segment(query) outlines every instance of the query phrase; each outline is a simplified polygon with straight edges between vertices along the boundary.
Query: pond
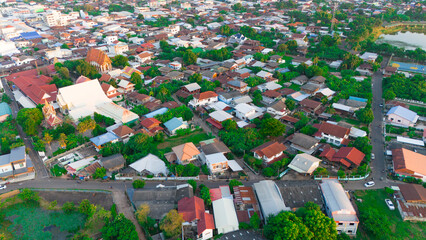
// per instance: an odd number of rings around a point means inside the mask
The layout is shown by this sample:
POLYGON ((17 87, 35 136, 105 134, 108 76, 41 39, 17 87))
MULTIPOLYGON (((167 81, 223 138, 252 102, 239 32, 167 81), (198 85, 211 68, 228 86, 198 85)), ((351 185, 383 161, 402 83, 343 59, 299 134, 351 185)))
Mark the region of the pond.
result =
POLYGON ((424 33, 420 33, 405 31, 407 32, 397 32, 393 34, 382 34, 378 40, 376 41, 378 44, 383 43, 388 43, 395 46, 409 50, 413 50, 417 48, 422 48, 420 49, 426 50, 426 36, 424 33))

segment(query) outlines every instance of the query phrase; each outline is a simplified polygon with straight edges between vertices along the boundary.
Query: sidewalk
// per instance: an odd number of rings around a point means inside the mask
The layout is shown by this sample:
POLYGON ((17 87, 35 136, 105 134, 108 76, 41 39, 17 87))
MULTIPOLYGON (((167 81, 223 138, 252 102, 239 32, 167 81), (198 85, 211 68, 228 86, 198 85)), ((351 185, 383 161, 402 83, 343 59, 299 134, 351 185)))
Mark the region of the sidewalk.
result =
POLYGON ((8 181, 0 181, 0 184, 5 184, 6 182, 13 183, 23 182, 24 181, 31 180, 35 179, 35 172, 32 172, 25 176, 13 178, 11 179, 6 180, 8 181))

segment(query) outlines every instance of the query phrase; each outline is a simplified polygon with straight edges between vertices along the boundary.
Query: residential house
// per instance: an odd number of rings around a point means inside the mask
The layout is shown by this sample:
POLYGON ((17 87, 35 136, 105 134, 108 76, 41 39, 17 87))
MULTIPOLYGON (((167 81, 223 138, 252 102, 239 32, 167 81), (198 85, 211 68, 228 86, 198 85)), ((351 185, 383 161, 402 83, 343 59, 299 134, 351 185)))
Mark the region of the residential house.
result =
POLYGON ((135 84, 134 84, 129 81, 125 80, 121 80, 117 85, 118 85, 118 91, 122 93, 126 93, 133 92, 135 88, 135 84))
POLYGON ((191 84, 184 85, 181 89, 186 92, 190 94, 196 94, 200 93, 201 88, 198 83, 189 83, 191 84))
POLYGON ((170 73, 166 74, 166 78, 167 77, 171 80, 182 80, 184 78, 184 74, 183 72, 175 71, 171 71, 173 72, 168 72, 170 73))
POLYGON ((157 132, 162 131, 165 129, 160 126, 161 122, 160 121, 154 118, 146 118, 142 120, 141 121, 140 123, 143 128, 152 134, 156 134, 157 132))
POLYGON ((259 90, 263 92, 266 91, 270 90, 271 91, 275 91, 279 90, 282 86, 275 81, 269 81, 271 82, 267 82, 263 84, 257 86, 259 90))
POLYGON ((227 170, 229 168, 228 164, 228 160, 223 153, 212 153, 214 154, 205 155, 205 162, 210 171, 211 174, 220 174, 227 170))
POLYGON ((419 116, 414 112, 408 109, 401 106, 395 106, 390 109, 387 113, 387 118, 390 122, 395 124, 398 125, 406 127, 413 127, 416 123, 419 118, 419 116))
POLYGON ((291 143, 290 147, 299 151, 301 151, 308 154, 313 154, 317 149, 318 148, 319 140, 313 137, 306 135, 302 133, 294 133, 291 137, 290 141, 291 143))
POLYGON ((275 182, 270 180, 263 180, 253 184, 253 188, 256 195, 257 200, 259 204, 261 212, 261 217, 266 224, 268 217, 276 215, 282 211, 290 211, 290 208, 285 205, 283 198, 279 189, 275 182))
POLYGON ((320 125, 320 126, 317 133, 313 136, 318 139, 324 139, 329 143, 331 143, 338 146, 343 145, 347 145, 349 141, 348 139, 350 131, 350 129, 340 126, 326 122, 325 122, 320 125))
POLYGON ((302 110, 309 114, 317 114, 321 107, 321 102, 319 102, 312 100, 306 98, 299 103, 302 108, 302 110))
POLYGON ((182 144, 172 148, 172 152, 174 153, 176 158, 176 162, 179 164, 185 165, 194 161, 198 159, 197 158, 200 153, 196 146, 191 142, 183 144, 182 144))
POLYGON ((187 121, 183 121, 183 120, 184 119, 175 117, 164 123, 164 125, 169 136, 171 136, 175 135, 177 130, 190 128, 189 127, 189 125, 187 121))
POLYGON ((319 166, 319 164, 321 160, 313 156, 306 153, 301 153, 303 154, 297 154, 290 163, 288 167, 301 174, 307 175, 311 175, 319 166))
POLYGON ((207 91, 194 95, 193 97, 188 104, 191 107, 195 109, 196 108, 200 106, 204 106, 218 101, 218 94, 212 91, 207 91))
POLYGON ((426 156, 422 154, 414 152, 404 148, 392 149, 393 170, 396 176, 404 178, 409 177, 413 177, 417 179, 420 179, 424 182, 426 182, 426 156))
POLYGON ((123 168, 124 168, 126 160, 124 158, 121 154, 116 154, 106 157, 102 157, 101 159, 101 163, 104 168, 109 172, 115 172, 123 168))
POLYGON ((333 219, 336 223, 336 228, 339 233, 345 233, 352 236, 356 235, 357 229, 359 222, 358 218, 350 200, 346 192, 342 186, 337 180, 333 179, 323 180, 320 186, 325 205, 325 209, 328 216, 333 219))
POLYGON ((283 144, 276 141, 270 141, 268 142, 263 144, 251 150, 254 154, 254 157, 262 160, 267 164, 271 164, 282 159, 287 156, 282 152, 287 149, 283 144))
POLYGON ((319 85, 315 83, 307 82, 309 83, 307 83, 302 86, 301 86, 300 90, 308 94, 313 94, 320 89, 320 85, 319 85))
POLYGON ((256 108, 246 103, 240 103, 236 105, 235 108, 236 117, 242 120, 247 120, 249 121, 258 117, 262 115, 262 113, 257 111, 256 112, 256 108))
POLYGON ((342 147, 333 155, 331 161, 340 163, 347 167, 354 166, 359 166, 366 155, 354 147, 342 147))
POLYGON ((186 197, 178 201, 178 212, 183 218, 185 222, 183 224, 184 228, 187 224, 188 225, 197 227, 197 239, 207 240, 213 238, 213 231, 215 228, 213 215, 211 214, 205 209, 204 200, 195 196, 190 198, 186 197))
POLYGON ((182 64, 179 62, 176 61, 169 63, 169 67, 174 70, 180 70, 182 68, 182 64))
POLYGON ((158 157, 150 153, 146 156, 136 161, 129 165, 130 168, 134 169, 137 173, 145 175, 163 176, 167 176, 168 172, 168 170, 163 160, 162 160, 158 157))
POLYGON ((230 90, 234 90, 242 93, 246 93, 249 89, 247 83, 237 80, 234 80, 227 82, 227 86, 230 90))
POLYGON ((128 141, 134 134, 134 130, 129 127, 125 125, 122 125, 117 128, 111 131, 115 134, 115 135, 119 137, 121 141, 125 142, 124 143, 128 142, 128 141))
POLYGON ((378 54, 369 52, 365 52, 364 54, 359 57, 366 62, 375 62, 376 58, 377 60, 378 54))
POLYGON ((101 50, 93 48, 91 48, 88 52, 87 56, 85 60, 90 64, 96 67, 99 72, 103 73, 112 70, 112 62, 105 52, 101 50))
POLYGON ((105 95, 112 100, 116 100, 120 99, 121 95, 121 93, 117 91, 117 89, 109 84, 103 82, 101 86, 103 91, 104 91, 105 95))
POLYGON ((383 77, 389 77, 396 73, 398 68, 396 67, 388 66, 384 68, 383 71, 383 77))
POLYGON ((420 222, 418 221, 426 222, 426 189, 420 185, 416 184, 398 184, 399 191, 397 191, 394 198, 397 204, 398 209, 403 220, 405 221, 409 221, 420 222))
POLYGON ((273 104, 271 106, 267 107, 267 113, 271 114, 272 115, 283 117, 283 116, 287 115, 288 111, 285 102, 285 98, 279 100, 273 104))
POLYGON ((222 198, 212 202, 214 215, 215 225, 218 232, 218 234, 224 234, 235 231, 239 230, 239 225, 237 216, 233 202, 233 200, 228 198, 222 198))
POLYGON ((259 216, 261 216, 259 204, 258 204, 255 193, 252 187, 244 186, 235 186, 233 187, 234 195, 234 202, 237 214, 238 220, 239 222, 243 222, 250 223, 250 219, 252 215, 256 212, 259 216))
POLYGON ((136 56, 135 58, 137 62, 141 63, 139 64, 144 64, 150 62, 151 60, 152 55, 153 57, 153 53, 148 51, 144 51, 146 52, 143 52, 137 55, 136 56))
POLYGON ((307 83, 309 79, 308 78, 306 75, 301 75, 299 76, 298 76, 292 79, 290 82, 301 86, 307 83))
POLYGON ((133 73, 139 74, 142 77, 140 78, 144 78, 144 77, 141 71, 138 70, 134 68, 127 66, 125 66, 121 73, 121 76, 126 77, 124 78, 130 79, 133 73))
POLYGON ((141 94, 137 92, 134 91, 129 93, 126 96, 127 100, 128 100, 135 105, 140 105, 144 104, 148 102, 153 98, 145 94, 141 94))
POLYGON ((11 149, 9 154, 5 154, 0 156, 0 178, 8 178, 21 175, 27 173, 34 171, 34 167, 32 163, 30 158, 26 156, 25 146, 15 148, 11 149))
POLYGON ((104 145, 108 143, 114 143, 118 141, 119 139, 119 137, 113 133, 109 132, 106 133, 92 138, 90 140, 95 147, 97 151, 98 151, 103 148, 104 145))
POLYGON ((48 125, 50 127, 55 127, 59 125, 63 122, 62 119, 57 116, 56 111, 53 106, 53 105, 45 101, 45 103, 42 109, 42 111, 45 121, 48 125))
POLYGON ((209 114, 210 118, 207 119, 206 122, 210 123, 210 124, 218 129, 222 129, 223 128, 222 123, 227 120, 233 119, 233 116, 230 114, 222 110, 218 110, 209 114))

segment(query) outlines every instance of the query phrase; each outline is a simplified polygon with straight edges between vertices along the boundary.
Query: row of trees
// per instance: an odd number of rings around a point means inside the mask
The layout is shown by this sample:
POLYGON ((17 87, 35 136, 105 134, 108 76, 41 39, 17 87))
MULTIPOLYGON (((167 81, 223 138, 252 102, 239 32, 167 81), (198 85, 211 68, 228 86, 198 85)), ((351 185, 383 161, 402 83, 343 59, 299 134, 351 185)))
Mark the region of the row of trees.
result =
POLYGON ((384 78, 383 81, 383 92, 384 90, 383 97, 387 100, 391 100, 397 97, 407 99, 411 99, 426 102, 426 86, 425 77, 418 75, 413 76, 415 77, 409 78, 406 77, 402 74, 395 74, 390 77, 384 78))

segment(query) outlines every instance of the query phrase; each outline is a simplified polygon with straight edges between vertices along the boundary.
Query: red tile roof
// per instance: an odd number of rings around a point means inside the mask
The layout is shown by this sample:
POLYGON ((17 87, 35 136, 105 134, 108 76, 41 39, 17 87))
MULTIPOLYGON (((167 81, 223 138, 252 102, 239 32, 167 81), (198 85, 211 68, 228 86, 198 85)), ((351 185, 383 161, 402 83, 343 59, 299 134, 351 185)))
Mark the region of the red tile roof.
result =
POLYGON ((346 134, 347 135, 348 135, 350 131, 350 129, 337 125, 325 122, 320 125, 318 132, 320 133, 324 133, 329 135, 334 136, 341 138, 344 138, 346 134))
POLYGON ((332 161, 332 159, 336 152, 333 148, 329 147, 325 149, 324 149, 322 153, 321 152, 320 157, 324 157, 329 160, 332 161))
POLYGON ((265 156, 268 158, 270 158, 286 150, 287 148, 281 143, 279 143, 275 141, 270 141, 255 148, 250 151, 255 152, 261 157, 265 156))
POLYGON ((204 201, 200 198, 194 196, 190 198, 186 197, 178 201, 178 211, 183 217, 183 219, 187 222, 191 222, 195 220, 199 220, 204 216, 202 216, 205 211, 204 201))
POLYGON ((205 230, 210 229, 215 229, 215 227, 213 215, 205 212, 204 211, 203 216, 200 220, 197 225, 197 229, 198 235, 201 235, 205 230))
POLYGON ((146 118, 141 121, 141 125, 147 129, 149 129, 153 128, 157 126, 162 123, 160 121, 154 118, 146 118))
POLYGON ((98 63, 101 67, 102 66, 106 63, 112 64, 110 63, 112 63, 110 59, 107 55, 106 53, 101 50, 93 48, 91 48, 88 52, 85 60, 89 63, 93 61, 94 62, 98 63))
POLYGON ((207 92, 203 92, 195 95, 194 98, 199 100, 200 101, 202 100, 211 98, 219 96, 214 92, 212 91, 205 91, 207 92))
POLYGON ((353 147, 343 147, 339 149, 339 151, 335 154, 334 155, 332 161, 339 162, 343 164, 348 167, 352 164, 359 166, 365 156, 365 154, 353 147))

